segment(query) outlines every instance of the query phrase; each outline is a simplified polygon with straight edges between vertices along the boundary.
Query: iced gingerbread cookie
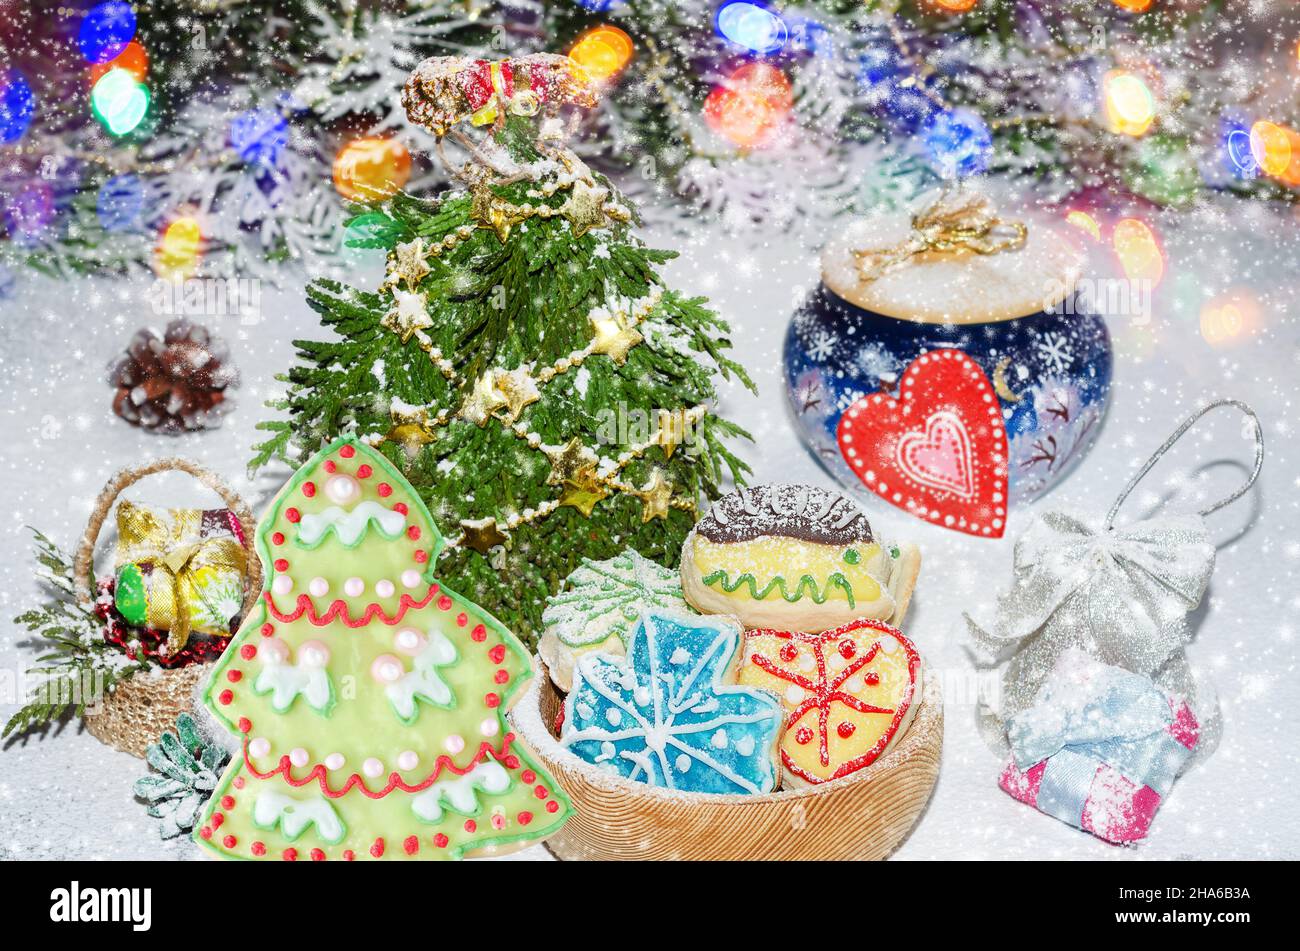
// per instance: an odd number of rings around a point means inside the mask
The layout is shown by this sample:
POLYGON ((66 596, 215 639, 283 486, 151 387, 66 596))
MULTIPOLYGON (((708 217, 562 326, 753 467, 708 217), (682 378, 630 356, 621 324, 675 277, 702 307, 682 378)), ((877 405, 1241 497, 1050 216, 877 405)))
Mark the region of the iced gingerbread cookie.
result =
POLYGON ((858 620, 835 630, 812 634, 764 630, 747 632, 738 683, 764 689, 780 697, 786 715, 781 748, 783 787, 815 784, 846 776, 871 764, 906 731, 920 697, 922 665, 914 646, 897 630, 875 620, 858 620))
POLYGON ((623 655, 633 626, 645 610, 663 610, 679 613, 691 613, 683 597, 679 573, 668 569, 629 549, 614 558, 603 561, 584 560, 582 565, 568 576, 564 590, 550 597, 543 615, 544 630, 538 649, 554 683, 564 692, 571 691, 574 667, 579 656, 595 651, 617 656, 623 655))
POLYGON ((687 602, 702 612, 735 615, 747 627, 822 631, 863 617, 899 622, 905 613, 920 567, 920 551, 914 546, 884 546, 874 534, 868 520, 854 502, 840 493, 812 486, 770 485, 741 489, 719 499, 684 540, 681 563, 682 585, 687 602))
POLYGON ((266 572, 262 598, 213 669, 204 702, 242 744, 202 813, 198 842, 222 857, 294 861, 440 859, 507 851, 534 843, 561 827, 570 812, 569 800, 512 733, 504 714, 534 671, 529 654, 512 634, 475 604, 445 588, 433 574, 442 538, 420 498, 388 459, 362 443, 342 438, 308 460, 272 502, 257 529, 257 549, 266 572))
POLYGON ((742 634, 738 624, 728 619, 646 612, 632 630, 625 658, 590 652, 578 660, 572 691, 567 697, 560 743, 578 756, 606 771, 650 785, 698 793, 760 793, 772 791, 777 783, 776 750, 782 719, 780 704, 766 691, 733 684, 742 634))

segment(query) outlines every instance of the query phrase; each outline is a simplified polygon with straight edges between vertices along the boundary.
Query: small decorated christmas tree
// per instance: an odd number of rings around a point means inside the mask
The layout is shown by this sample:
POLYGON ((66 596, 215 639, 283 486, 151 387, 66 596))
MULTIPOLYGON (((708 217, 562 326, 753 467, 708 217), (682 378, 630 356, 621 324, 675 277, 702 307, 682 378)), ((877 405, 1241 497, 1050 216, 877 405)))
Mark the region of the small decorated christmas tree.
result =
POLYGON ((530 655, 513 635, 480 607, 448 590, 435 578, 434 563, 444 542, 422 501, 382 454, 346 437, 313 456, 280 492, 258 526, 257 548, 267 573, 261 601, 242 626, 213 673, 204 701, 243 744, 205 809, 196 836, 201 843, 225 857, 281 859, 453 858, 529 845, 560 828, 571 809, 564 794, 519 745, 503 714, 533 672, 530 655))
POLYGON ((343 433, 354 434, 404 470, 449 540, 438 574, 535 644, 546 599, 584 559, 605 560, 629 548, 672 567, 703 498, 716 498, 726 472, 739 479, 747 469, 725 445, 743 430, 714 414, 714 374, 747 376, 726 354, 728 327, 699 300, 664 288, 655 269, 674 255, 647 248, 629 232, 634 213, 626 200, 564 145, 560 110, 594 105, 594 88, 570 59, 541 54, 497 63, 458 58, 428 59, 413 75, 404 96, 409 117, 438 136, 456 141, 471 157, 464 166, 449 166, 458 186, 431 202, 400 195, 353 223, 375 235, 370 245, 389 249, 388 277, 374 294, 322 280, 309 290, 309 299, 338 340, 297 343, 301 363, 288 373, 287 420, 263 424, 275 435, 260 447, 255 466, 277 455, 291 462, 343 433), (475 142, 464 129, 486 127, 489 135, 475 142))

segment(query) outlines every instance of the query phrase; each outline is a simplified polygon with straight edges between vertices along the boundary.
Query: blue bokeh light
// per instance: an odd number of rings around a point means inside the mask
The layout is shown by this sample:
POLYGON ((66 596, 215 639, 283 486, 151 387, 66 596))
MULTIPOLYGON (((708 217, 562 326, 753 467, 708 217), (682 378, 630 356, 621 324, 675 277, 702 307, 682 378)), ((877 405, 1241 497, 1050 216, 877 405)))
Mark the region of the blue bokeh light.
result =
POLYGON ((22 75, 14 70, 0 70, 0 144, 11 144, 20 140, 26 133, 35 112, 36 99, 30 85, 22 75))
POLYGON ((137 175, 128 173, 111 178, 102 185, 97 193, 96 210, 101 226, 108 232, 122 232, 134 230, 140 225, 144 209, 146 196, 144 183, 137 175))
POLYGON ((979 174, 987 169, 992 149, 992 140, 990 130, 982 118, 971 110, 959 109, 937 112, 927 124, 922 133, 922 141, 936 171, 945 178, 962 177, 979 174))
POLYGON ((288 125, 284 116, 272 109, 259 108, 245 111, 236 116, 231 122, 229 140, 231 146, 246 164, 256 164, 268 168, 278 168, 289 137, 288 125))
POLYGON ((117 57, 134 38, 137 26, 136 16, 131 4, 122 0, 108 0, 92 7, 85 15, 81 23, 78 35, 78 44, 85 59, 94 64, 109 62, 117 57))
POLYGON ((758 54, 765 54, 778 51, 786 44, 789 33, 786 23, 780 16, 759 3, 732 1, 720 6, 715 18, 715 29, 721 37, 736 45, 758 54))

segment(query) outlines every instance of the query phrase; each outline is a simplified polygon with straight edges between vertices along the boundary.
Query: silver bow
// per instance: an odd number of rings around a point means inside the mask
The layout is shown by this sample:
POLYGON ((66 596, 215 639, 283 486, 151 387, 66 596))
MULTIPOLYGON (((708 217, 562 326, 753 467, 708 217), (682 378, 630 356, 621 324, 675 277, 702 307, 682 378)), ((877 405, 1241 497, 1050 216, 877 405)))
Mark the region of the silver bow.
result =
MULTIPOLYGON (((997 711, 1004 720, 1029 707, 1060 657, 1068 648, 1079 648, 1095 659, 1154 679, 1191 637, 1186 615, 1198 606, 1213 572, 1216 554, 1203 520, 1195 515, 1157 517, 1125 528, 1096 531, 1074 516, 1055 512, 1037 516, 1016 544, 1014 580, 1011 590, 998 597, 991 623, 981 623, 967 613, 968 631, 984 666, 995 665, 1010 647, 1016 649, 1002 674, 1002 695, 997 711)), ((1187 690, 1186 677, 1178 676, 1180 693, 1187 690)))
POLYGON ((1216 554, 1203 518, 1243 496, 1257 478, 1263 459, 1262 431, 1254 411, 1239 401, 1219 400, 1189 416, 1144 465, 1117 498, 1100 530, 1074 516, 1057 512, 1036 516, 1015 546, 1013 587, 998 597, 990 618, 965 615, 978 666, 999 671, 996 696, 981 696, 990 732, 1003 747, 1008 720, 1031 707, 1064 652, 1076 647, 1097 660, 1149 678, 1166 691, 1186 699, 1209 734, 1217 728, 1213 701, 1196 699, 1197 685, 1182 648, 1191 637, 1186 615, 1200 604, 1214 568, 1216 554), (1233 406, 1251 418, 1256 443, 1254 468, 1245 483, 1226 497, 1196 514, 1158 516, 1117 529, 1113 523, 1120 507, 1146 473, 1199 418, 1219 406, 1233 406))

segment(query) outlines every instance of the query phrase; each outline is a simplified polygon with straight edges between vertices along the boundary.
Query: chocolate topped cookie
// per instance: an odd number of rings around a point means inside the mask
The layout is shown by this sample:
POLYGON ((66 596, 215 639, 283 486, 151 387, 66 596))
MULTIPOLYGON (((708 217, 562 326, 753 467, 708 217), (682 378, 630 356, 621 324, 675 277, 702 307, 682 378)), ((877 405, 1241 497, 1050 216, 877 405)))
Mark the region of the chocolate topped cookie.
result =
POLYGON ((719 499, 697 524, 696 531, 710 541, 718 543, 746 542, 763 536, 783 536, 826 545, 846 545, 872 542, 874 538, 867 517, 850 498, 836 491, 805 485, 763 485, 738 490, 719 499))
POLYGON ((919 569, 920 555, 915 546, 882 546, 856 502, 838 492, 807 485, 766 485, 741 489, 719 499, 688 536, 683 546, 681 565, 683 593, 690 604, 704 613, 733 615, 748 627, 819 632, 862 618, 898 622, 904 613, 919 569))

